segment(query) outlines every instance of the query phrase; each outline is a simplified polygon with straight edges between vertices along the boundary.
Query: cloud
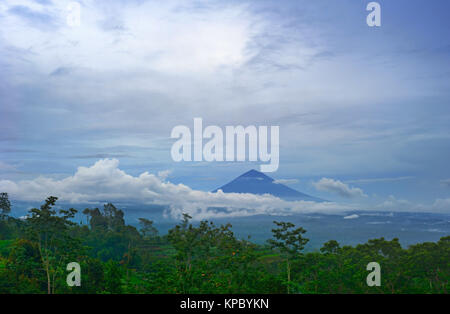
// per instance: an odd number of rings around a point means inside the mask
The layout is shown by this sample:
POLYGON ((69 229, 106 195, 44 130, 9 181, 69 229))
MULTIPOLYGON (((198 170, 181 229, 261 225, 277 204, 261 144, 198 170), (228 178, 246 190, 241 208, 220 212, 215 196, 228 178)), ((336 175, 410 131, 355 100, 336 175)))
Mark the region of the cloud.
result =
POLYGON ((0 12, 6 16, 0 23, 4 28, 11 28, 22 34, 22 39, 5 31, 3 38, 11 45, 18 47, 31 47, 37 54, 32 58, 33 63, 38 63, 47 69, 47 73, 56 75, 67 74, 69 68, 60 63, 69 64, 101 71, 120 70, 127 68, 135 70, 140 68, 168 73, 197 72, 210 72, 222 67, 237 67, 248 61, 254 55, 245 48, 258 29, 251 29, 259 23, 244 5, 223 3, 218 1, 212 2, 203 10, 192 10, 192 5, 184 1, 172 0, 156 3, 149 1, 136 2, 132 1, 103 4, 96 1, 85 1, 81 7, 81 25, 72 29, 66 22, 68 1, 56 2, 52 5, 42 5, 29 1, 22 1, 22 5, 13 5, 14 1, 7 0, 4 6, 0 6, 0 12), (56 71, 48 71, 52 66, 56 71))
POLYGON ((164 180, 163 172, 158 175, 145 172, 137 176, 132 176, 121 170, 117 159, 104 159, 98 161, 90 167, 79 167, 74 175, 58 180, 41 176, 33 180, 26 180, 15 182, 8 180, 0 180, 0 191, 8 192, 12 199, 30 201, 41 201, 50 195, 57 196, 63 202, 77 203, 118 202, 123 201, 150 204, 168 205, 167 215, 174 217, 180 217, 182 213, 187 212, 197 219, 216 217, 232 217, 264 214, 269 215, 288 215, 298 213, 314 212, 331 213, 354 209, 352 206, 333 203, 319 203, 303 201, 285 201, 270 195, 261 195, 233 193, 224 193, 220 190, 216 193, 194 190, 184 184, 174 184, 164 180))
POLYGON ((50 73, 50 76, 62 76, 67 75, 71 73, 72 69, 68 67, 59 67, 50 73))
POLYGON ((346 184, 338 180, 327 178, 323 178, 317 182, 313 183, 314 187, 318 190, 335 193, 343 197, 349 198, 362 197, 367 197, 363 190, 359 188, 350 187, 346 184))
POLYGON ((163 181, 167 179, 171 172, 170 170, 162 170, 164 171, 160 171, 158 172, 158 176, 162 181, 163 179, 163 181))
POLYGON ((26 6, 20 5, 16 5, 9 8, 8 13, 16 16, 24 20, 28 24, 33 27, 39 27, 42 29, 48 30, 55 27, 54 22, 55 22, 53 18, 50 14, 43 12, 33 10, 26 6))
POLYGON ((430 204, 425 204, 414 202, 408 200, 402 199, 398 199, 392 195, 387 198, 389 199, 377 205, 372 209, 377 210, 405 211, 410 212, 429 212, 450 213, 450 198, 442 199, 436 199, 430 204))
MULTIPOLYGON (((88 167, 79 167, 74 175, 59 179, 41 176, 32 180, 24 180, 16 182, 9 180, 0 180, 0 191, 9 193, 13 200, 33 201, 41 202, 50 195, 59 197, 60 201, 74 204, 83 203, 125 202, 129 203, 162 205, 167 207, 165 214, 170 217, 179 218, 182 213, 189 213, 195 220, 203 219, 260 215, 291 215, 301 213, 341 213, 353 210, 361 210, 425 212, 448 212, 450 208, 450 199, 437 199, 431 204, 427 205, 414 203, 406 200, 399 200, 392 196, 382 203, 374 206, 368 206, 353 204, 340 204, 331 202, 291 201, 286 201, 271 195, 259 195, 240 193, 224 193, 220 190, 216 193, 195 190, 184 184, 174 184, 166 180, 169 171, 160 171, 157 175, 145 172, 137 176, 130 175, 119 168, 119 161, 115 159, 103 159, 88 167)), ((350 219, 357 218, 355 213, 343 218, 350 219)))
MULTIPOLYGON (((346 13, 359 11, 337 2, 320 8, 313 1, 291 1, 283 7, 275 1, 211 1, 205 2, 180 0, 154 1, 108 1, 82 0, 80 27, 69 27, 66 23, 68 1, 1 0, 0 5, 0 100, 0 141, 13 144, 15 148, 31 148, 38 151, 32 157, 17 153, 13 160, 25 171, 35 173, 44 169, 67 173, 74 166, 70 156, 109 151, 103 148, 129 144, 126 153, 134 157, 132 164, 139 168, 159 163, 157 170, 177 168, 167 156, 170 130, 177 125, 190 125, 193 117, 200 113, 208 125, 267 124, 280 125, 283 135, 280 139, 285 172, 311 177, 324 174, 362 176, 391 175, 439 169, 439 175, 446 177, 449 142, 448 106, 423 107, 424 100, 448 104, 448 89, 441 77, 421 79, 417 76, 442 74, 442 65, 448 60, 424 57, 411 59, 389 54, 399 44, 382 37, 368 39, 366 31, 355 33, 360 17, 339 19, 341 9, 346 13), (386 59, 396 67, 386 67, 386 59), (132 147, 146 147, 145 152, 132 147), (408 81, 403 77, 416 77, 408 81)), ((241 167, 235 162, 224 171, 217 167, 204 167, 209 176, 224 180, 224 173, 241 167)), ((127 158, 117 154, 105 155, 96 158, 127 158)), ((442 26, 424 33, 442 33, 442 26)))
POLYGON ((450 187, 450 179, 444 179, 440 181, 440 183, 441 185, 446 187, 450 187))
POLYGON ((277 179, 272 182, 275 184, 294 184, 299 182, 299 180, 295 179, 277 179))
POLYGON ((7 163, 0 161, 0 171, 3 170, 8 171, 12 170, 16 170, 16 167, 7 163))
POLYGON ((381 178, 375 178, 363 179, 347 180, 344 182, 349 183, 370 183, 387 182, 391 182, 407 180, 412 179, 415 177, 413 176, 401 176, 403 177, 399 177, 381 178))
POLYGON ((359 215, 355 214, 353 214, 351 215, 345 216, 344 219, 355 219, 359 218, 359 215))

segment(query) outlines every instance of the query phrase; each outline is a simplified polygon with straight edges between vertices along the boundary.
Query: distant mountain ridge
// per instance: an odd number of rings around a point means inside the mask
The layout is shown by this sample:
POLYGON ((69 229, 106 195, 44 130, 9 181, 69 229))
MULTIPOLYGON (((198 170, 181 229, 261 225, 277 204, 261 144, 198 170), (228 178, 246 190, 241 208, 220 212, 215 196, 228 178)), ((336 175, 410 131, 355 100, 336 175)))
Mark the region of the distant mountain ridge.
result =
POLYGON ((286 200, 303 200, 308 201, 323 202, 324 200, 306 194, 293 189, 283 184, 278 183, 274 183, 274 179, 258 171, 252 169, 233 180, 232 181, 213 191, 214 192, 221 190, 225 193, 248 193, 261 195, 264 194, 270 194, 286 200))

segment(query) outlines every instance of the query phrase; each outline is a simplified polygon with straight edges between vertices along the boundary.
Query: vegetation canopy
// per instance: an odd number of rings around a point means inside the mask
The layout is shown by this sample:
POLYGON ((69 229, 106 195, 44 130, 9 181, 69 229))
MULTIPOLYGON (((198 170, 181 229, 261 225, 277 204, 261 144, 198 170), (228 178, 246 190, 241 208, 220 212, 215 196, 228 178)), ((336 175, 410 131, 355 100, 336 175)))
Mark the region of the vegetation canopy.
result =
POLYGON ((366 243, 355 246, 341 246, 335 239, 324 243, 320 251, 307 253, 302 252, 309 240, 305 236, 306 230, 291 223, 274 221, 273 237, 263 246, 235 237, 230 224, 218 226, 207 220, 192 224, 190 215, 184 214, 181 222, 164 235, 159 234, 152 221, 145 218, 139 219, 139 228, 125 224, 123 211, 108 202, 103 208, 86 209, 82 211, 84 218, 80 223, 73 222, 77 209, 55 210, 57 197, 49 197, 40 208, 31 209, 26 219, 18 219, 10 216, 10 202, 6 193, 0 193, 0 293, 101 293, 105 294, 128 293, 354 293, 448 293, 450 274, 450 236, 444 237, 435 243, 427 242, 403 248, 397 238, 387 240, 383 238, 370 240, 366 243), (77 262, 81 265, 82 286, 69 287, 66 282, 67 271, 66 267, 69 262, 77 262), (367 273, 366 266, 371 262, 378 262, 382 269, 381 286, 369 287, 366 282, 367 273))

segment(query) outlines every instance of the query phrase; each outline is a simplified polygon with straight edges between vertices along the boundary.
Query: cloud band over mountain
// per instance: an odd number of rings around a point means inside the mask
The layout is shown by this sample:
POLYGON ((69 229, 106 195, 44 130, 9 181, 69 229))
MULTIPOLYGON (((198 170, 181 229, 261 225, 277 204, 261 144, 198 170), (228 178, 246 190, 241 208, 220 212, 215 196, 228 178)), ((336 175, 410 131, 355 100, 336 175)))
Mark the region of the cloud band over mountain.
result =
POLYGON ((323 213, 340 213, 352 210, 361 209, 425 211, 444 211, 450 209, 450 199, 443 199, 437 200, 430 206, 418 204, 414 205, 406 200, 396 200, 393 196, 383 203, 370 208, 358 206, 354 204, 341 204, 330 202, 296 201, 286 201, 268 194, 262 195, 257 195, 246 193, 223 193, 220 189, 217 193, 195 190, 183 184, 174 184, 166 180, 168 172, 161 172, 157 175, 145 172, 137 176, 132 176, 119 168, 119 159, 103 159, 88 167, 79 167, 74 175, 59 180, 41 176, 32 180, 24 180, 16 182, 9 180, 0 180, 0 191, 8 192, 13 200, 33 201, 41 202, 50 195, 57 196, 63 202, 74 203, 131 202, 142 204, 155 204, 167 206, 167 214, 172 217, 177 218, 183 213, 189 213, 196 219, 200 219, 224 217, 239 217, 263 214, 268 215, 288 215, 298 213, 318 212, 323 213))
POLYGON ((285 201, 270 195, 259 195, 240 193, 206 192, 192 189, 184 184, 175 184, 165 181, 166 173, 156 175, 146 172, 134 177, 119 168, 119 161, 115 159, 103 159, 98 161, 92 167, 79 167, 74 175, 58 180, 41 176, 33 180, 26 180, 15 182, 8 180, 0 180, 0 190, 8 192, 13 199, 29 201, 41 201, 50 195, 57 196, 62 201, 72 203, 90 203, 122 201, 150 204, 168 205, 168 215, 178 218, 184 211, 190 214, 195 218, 199 219, 215 217, 246 216, 259 214, 280 215, 309 212, 338 212, 352 209, 352 206, 329 203, 319 203, 308 201, 285 201))

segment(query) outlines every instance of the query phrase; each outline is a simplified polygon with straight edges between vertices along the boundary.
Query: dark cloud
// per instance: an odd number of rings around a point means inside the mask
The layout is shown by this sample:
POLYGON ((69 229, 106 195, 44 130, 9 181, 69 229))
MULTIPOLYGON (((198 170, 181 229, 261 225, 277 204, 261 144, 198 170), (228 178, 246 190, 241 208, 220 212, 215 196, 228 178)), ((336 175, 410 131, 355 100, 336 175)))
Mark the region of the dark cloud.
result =
POLYGON ((31 26, 40 28, 42 30, 47 30, 55 28, 57 23, 55 18, 49 14, 41 12, 35 11, 25 6, 21 5, 17 5, 11 7, 8 11, 9 13, 21 18, 25 21, 31 26))
POLYGON ((50 73, 50 76, 60 76, 67 75, 71 73, 72 69, 68 67, 59 67, 50 73))

